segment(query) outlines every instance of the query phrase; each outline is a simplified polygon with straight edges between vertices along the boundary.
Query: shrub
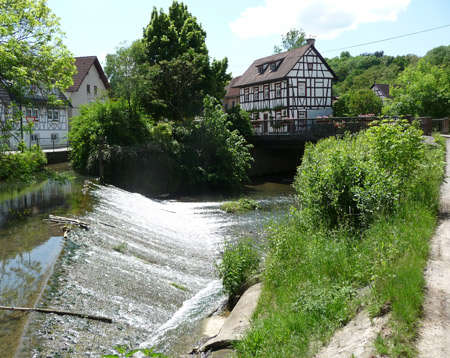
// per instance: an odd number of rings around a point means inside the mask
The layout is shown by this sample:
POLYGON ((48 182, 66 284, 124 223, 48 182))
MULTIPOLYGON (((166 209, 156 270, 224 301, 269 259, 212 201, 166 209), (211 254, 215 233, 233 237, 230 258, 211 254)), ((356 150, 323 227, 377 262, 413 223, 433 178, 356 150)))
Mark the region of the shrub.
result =
POLYGON ((235 296, 247 279, 257 272, 260 260, 260 256, 251 239, 242 239, 236 243, 227 242, 222 257, 222 261, 216 265, 219 275, 223 282, 224 290, 231 297, 235 296))
POLYGON ((304 214, 312 217, 318 224, 322 223, 327 227, 335 227, 349 224, 356 227, 370 223, 376 214, 393 212, 405 193, 414 185, 415 175, 420 168, 420 164, 425 154, 425 146, 422 142, 420 129, 417 124, 410 125, 407 121, 400 120, 392 122, 383 121, 369 129, 354 136, 346 135, 343 139, 329 138, 318 142, 315 146, 307 144, 301 165, 298 169, 294 184, 304 214))
POLYGON ((104 137, 107 144, 112 145, 124 146, 141 143, 149 136, 149 131, 148 120, 142 115, 131 110, 126 102, 122 100, 109 100, 105 102, 95 102, 82 107, 79 116, 73 118, 69 135, 72 147, 71 158, 75 168, 83 172, 94 172, 94 157, 97 153, 98 147, 98 142, 100 137, 104 137))
POLYGON ((242 213, 258 209, 261 207, 256 201, 250 199, 244 198, 242 198, 236 201, 231 201, 223 203, 220 207, 220 209, 228 213, 242 213))
POLYGON ((42 171, 43 167, 47 162, 46 156, 38 146, 33 146, 29 149, 24 149, 24 152, 14 153, 10 153, 6 152, 0 153, 0 180, 19 181, 27 182, 31 180, 42 171))

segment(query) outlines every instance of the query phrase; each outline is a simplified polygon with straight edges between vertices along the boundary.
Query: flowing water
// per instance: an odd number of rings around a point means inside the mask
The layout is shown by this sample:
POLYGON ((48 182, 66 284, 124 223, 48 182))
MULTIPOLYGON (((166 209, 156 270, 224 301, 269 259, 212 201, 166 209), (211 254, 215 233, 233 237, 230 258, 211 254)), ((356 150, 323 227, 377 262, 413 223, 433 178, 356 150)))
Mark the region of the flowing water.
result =
MULTIPOLYGON (((174 357, 182 356, 195 341, 195 332, 199 321, 220 308, 226 300, 213 265, 219 258, 224 242, 246 234, 257 238, 263 236, 265 223, 274 216, 273 207, 285 210, 291 200, 289 186, 271 183, 250 187, 248 195, 256 198, 263 206, 263 210, 237 215, 226 214, 219 209, 221 200, 154 200, 113 187, 92 185, 90 193, 94 201, 93 209, 85 213, 82 219, 90 223, 89 230, 73 229, 58 262, 45 294, 39 299, 35 306, 47 306, 55 309, 108 317, 114 320, 112 324, 69 316, 46 315, 38 313, 32 313, 16 357, 98 357, 102 354, 112 353, 112 347, 119 344, 134 347, 153 347, 174 357), (187 337, 185 342, 181 342, 177 337, 187 337)), ((52 261, 61 244, 61 239, 49 236, 43 247, 37 245, 33 260, 42 270, 52 261), (50 253, 44 260, 38 261, 39 254, 43 251, 50 253)), ((7 272, 16 262, 11 260, 8 266, 4 266, 7 272)))
MULTIPOLYGON (((32 307, 35 303, 58 255, 62 247, 62 241, 61 230, 59 226, 49 225, 45 220, 50 212, 58 214, 66 212, 79 206, 73 192, 79 192, 79 186, 77 182, 62 184, 51 182, 46 182, 23 189, 20 193, 2 190, 0 204, 0 306, 16 306, 32 307)), ((22 312, 0 311, 0 357, 12 357, 19 341, 23 328, 28 316, 22 312)))

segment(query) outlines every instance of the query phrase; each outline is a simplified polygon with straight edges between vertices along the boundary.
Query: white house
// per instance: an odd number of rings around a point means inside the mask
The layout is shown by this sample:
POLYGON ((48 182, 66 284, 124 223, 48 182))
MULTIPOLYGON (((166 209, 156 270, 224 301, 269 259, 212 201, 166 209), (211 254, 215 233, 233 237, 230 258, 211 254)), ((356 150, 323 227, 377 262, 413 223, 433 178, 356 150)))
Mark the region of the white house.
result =
POLYGON ((69 117, 78 115, 80 106, 87 103, 95 101, 102 92, 110 88, 109 82, 97 57, 95 56, 89 56, 85 57, 76 57, 75 65, 77 69, 77 73, 73 76, 73 85, 65 91, 65 95, 71 103, 73 107, 69 110, 69 117))
POLYGON ((286 118, 293 119, 314 118, 320 116, 333 115, 332 102, 332 82, 338 78, 316 48, 314 39, 308 39, 305 46, 282 53, 255 60, 246 71, 232 86, 240 89, 240 102, 241 108, 252 113, 252 119, 281 119, 286 118))

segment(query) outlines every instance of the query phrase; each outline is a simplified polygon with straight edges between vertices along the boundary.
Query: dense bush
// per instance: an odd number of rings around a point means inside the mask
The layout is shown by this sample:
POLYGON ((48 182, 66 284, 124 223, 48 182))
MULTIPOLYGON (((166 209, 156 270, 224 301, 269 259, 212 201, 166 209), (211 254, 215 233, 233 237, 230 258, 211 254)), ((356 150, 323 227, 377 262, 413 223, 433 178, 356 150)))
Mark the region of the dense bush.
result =
POLYGON ((320 141, 315 145, 307 145, 302 163, 298 170, 294 185, 297 192, 304 215, 309 215, 315 221, 329 227, 344 226, 348 224, 357 227, 370 223, 377 215, 394 211, 405 193, 413 184, 425 152, 425 146, 422 142, 420 129, 417 124, 411 125, 404 121, 400 120, 393 122, 384 121, 354 136, 347 135, 343 139, 331 138, 320 141))
POLYGON ((17 180, 26 182, 29 181, 42 171, 43 167, 47 162, 46 156, 39 147, 33 146, 29 149, 25 148, 23 152, 15 153, 4 152, 0 153, 0 180, 17 181, 17 180))
POLYGON ((109 100, 104 102, 95 102, 82 107, 80 111, 80 115, 72 119, 69 137, 72 149, 71 154, 71 159, 76 169, 82 172, 93 172, 95 156, 98 150, 98 140, 103 137, 106 145, 111 145, 126 146, 141 143, 149 137, 149 128, 148 121, 143 115, 131 110, 126 101, 122 100, 109 100))

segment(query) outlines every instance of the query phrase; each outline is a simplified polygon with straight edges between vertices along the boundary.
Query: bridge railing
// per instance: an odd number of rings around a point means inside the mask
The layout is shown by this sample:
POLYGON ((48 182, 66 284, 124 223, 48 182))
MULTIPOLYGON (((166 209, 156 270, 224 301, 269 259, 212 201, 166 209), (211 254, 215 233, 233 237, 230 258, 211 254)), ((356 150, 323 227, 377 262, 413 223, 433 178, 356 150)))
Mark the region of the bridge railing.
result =
MULTIPOLYGON (((290 136, 310 138, 319 138, 347 133, 347 132, 354 133, 364 129, 368 128, 373 121, 383 119, 387 119, 390 117, 327 117, 323 118, 311 118, 301 119, 291 118, 260 120, 250 120, 255 136, 278 136, 276 137, 290 136)), ((434 118, 417 118, 421 124, 422 129, 425 134, 431 134, 432 130, 447 134, 449 133, 449 118, 435 119, 434 118)), ((408 117, 409 121, 414 118, 408 117)))
POLYGON ((367 128, 368 124, 379 118, 365 117, 334 117, 330 118, 309 118, 303 119, 289 118, 265 120, 251 120, 251 124, 254 130, 254 134, 257 136, 309 136, 307 137, 315 136, 322 137, 343 134, 347 132, 354 133, 366 128, 367 128))

